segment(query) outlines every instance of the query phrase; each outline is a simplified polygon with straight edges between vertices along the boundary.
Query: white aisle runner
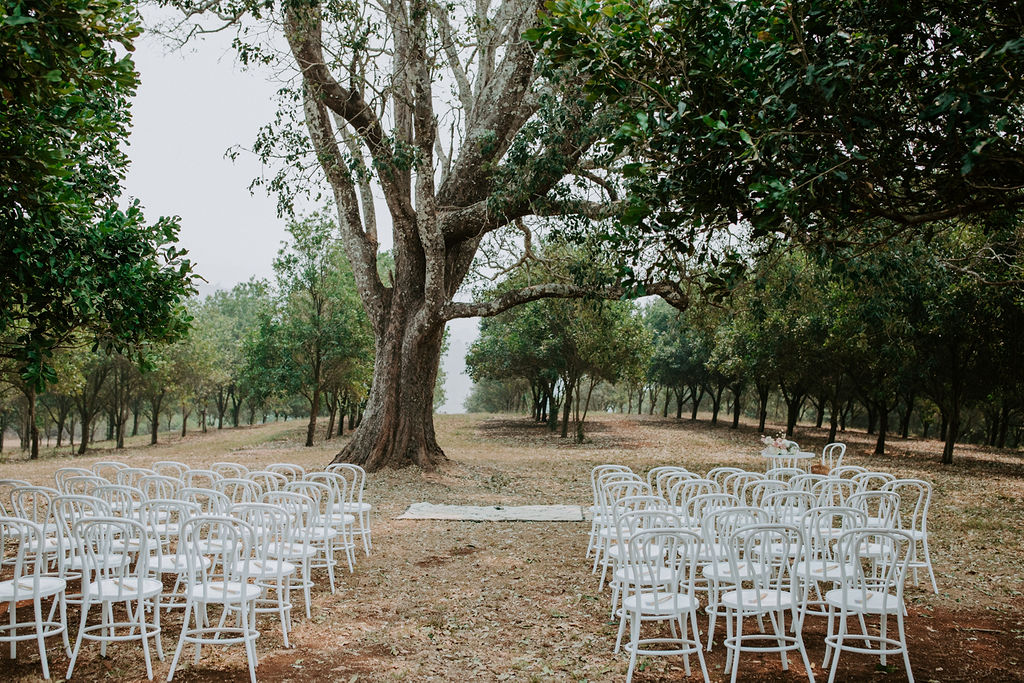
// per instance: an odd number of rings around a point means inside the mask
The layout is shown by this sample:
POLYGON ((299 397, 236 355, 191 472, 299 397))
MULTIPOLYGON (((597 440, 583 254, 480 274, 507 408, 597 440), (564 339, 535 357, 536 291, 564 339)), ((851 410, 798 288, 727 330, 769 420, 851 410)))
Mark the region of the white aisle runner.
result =
POLYGON ((427 502, 411 504, 398 519, 466 520, 471 521, 560 521, 579 522, 584 521, 581 505, 534 505, 509 507, 503 506, 473 506, 432 504, 427 502))

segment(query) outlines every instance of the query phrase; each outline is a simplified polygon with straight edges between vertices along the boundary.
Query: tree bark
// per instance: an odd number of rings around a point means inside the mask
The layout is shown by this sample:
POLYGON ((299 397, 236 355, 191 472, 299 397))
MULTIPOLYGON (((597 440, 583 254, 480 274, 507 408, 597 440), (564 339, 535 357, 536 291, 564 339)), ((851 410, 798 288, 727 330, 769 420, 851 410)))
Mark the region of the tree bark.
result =
POLYGON ((878 434, 874 451, 874 455, 884 455, 885 451, 889 409, 887 405, 880 404, 877 411, 878 419, 878 434))
POLYGON ((440 356, 444 325, 439 324, 417 339, 407 319, 396 311, 384 334, 377 337, 375 364, 371 388, 361 423, 334 461, 358 464, 371 471, 386 467, 398 467, 414 464, 426 470, 433 470, 447 458, 436 441, 433 423, 433 393, 440 356))

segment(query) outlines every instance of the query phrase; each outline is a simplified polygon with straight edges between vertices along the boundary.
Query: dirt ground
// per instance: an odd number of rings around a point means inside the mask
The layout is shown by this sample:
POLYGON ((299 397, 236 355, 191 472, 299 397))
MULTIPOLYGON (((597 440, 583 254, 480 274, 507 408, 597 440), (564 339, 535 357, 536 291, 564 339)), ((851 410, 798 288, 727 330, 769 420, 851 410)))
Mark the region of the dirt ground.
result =
MULTIPOLYGON (((340 572, 338 591, 332 595, 321 581, 313 597, 313 618, 296 615, 291 649, 284 649, 277 620, 260 619, 258 678, 268 681, 622 681, 628 658, 612 654, 617 624, 609 620, 609 592, 597 593, 598 582, 584 557, 589 523, 413 521, 393 519, 413 502, 491 505, 590 503, 589 469, 598 463, 621 462, 641 471, 658 464, 681 464, 700 472, 718 464, 761 468, 755 429, 651 417, 598 415, 590 422, 586 444, 568 444, 522 417, 438 416, 438 436, 450 459, 440 472, 427 474, 411 469, 385 471, 368 476, 367 499, 374 503, 374 553, 359 557, 355 573, 340 572)), ((869 457, 873 441, 860 431, 841 436, 851 446, 846 461, 905 476, 924 477, 936 485, 930 520, 932 552, 941 593, 909 586, 907 628, 915 677, 918 681, 1023 681, 1024 602, 1024 456, 963 446, 953 466, 938 465, 939 443, 891 440, 889 457, 869 457)), ((218 460, 234 460, 253 467, 274 462, 297 462, 309 468, 322 467, 340 447, 337 440, 302 449, 303 424, 290 422, 169 439, 169 443, 69 457, 65 454, 30 463, 7 451, 0 475, 49 484, 56 468, 114 458, 140 465, 175 458, 196 467, 218 460)), ((103 660, 96 645, 86 645, 75 670, 75 680, 145 680, 139 643, 113 644, 103 660)), ((195 667, 188 647, 175 681, 247 681, 244 649, 206 649, 195 667)), ((837 681, 907 680, 900 661, 881 668, 877 658, 846 653, 842 656, 837 681)), ((789 672, 781 670, 778 655, 743 655, 739 677, 745 681, 806 681, 802 666, 791 657, 789 672)), ((17 660, 0 659, 0 681, 39 680, 41 673, 33 643, 22 643, 17 660)), ((647 682, 685 680, 682 658, 643 658, 634 680, 647 682)), ((815 675, 822 676, 824 619, 809 618, 804 633, 815 675)), ((180 625, 181 613, 163 616, 166 661, 155 663, 156 679, 165 679, 180 625)), ((61 679, 68 664, 56 638, 48 649, 53 678, 61 679)), ((826 434, 805 426, 795 436, 805 449, 820 450, 826 434)), ((719 643, 707 657, 712 680, 723 680, 724 649, 719 643)))

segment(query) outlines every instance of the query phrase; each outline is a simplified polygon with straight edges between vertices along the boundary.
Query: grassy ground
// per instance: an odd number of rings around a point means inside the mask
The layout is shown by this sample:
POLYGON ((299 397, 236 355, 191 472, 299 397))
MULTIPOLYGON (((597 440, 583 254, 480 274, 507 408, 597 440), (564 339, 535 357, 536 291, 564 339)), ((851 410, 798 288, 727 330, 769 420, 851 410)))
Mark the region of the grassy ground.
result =
MULTIPOLYGON (((360 558, 354 574, 342 573, 336 595, 321 587, 314 595, 313 619, 296 618, 292 649, 284 649, 276 621, 260 622, 260 680, 384 681, 389 680, 477 680, 482 681, 621 680, 627 659, 612 654, 616 625, 608 620, 608 592, 600 594, 584 555, 588 523, 488 523, 394 520, 410 503, 504 504, 589 503, 589 470, 595 464, 618 461, 641 471, 655 465, 678 463, 700 472, 718 464, 761 468, 756 432, 747 425, 735 430, 698 421, 600 415, 593 419, 586 444, 568 444, 521 417, 438 416, 439 439, 451 459, 440 472, 425 475, 413 469, 380 472, 369 476, 367 496, 375 505, 375 553, 360 558)), ((1014 453, 964 447, 951 467, 938 465, 939 443, 893 440, 890 457, 869 457, 872 441, 862 433, 847 433, 848 461, 904 476, 926 477, 936 485, 930 521, 933 553, 940 586, 939 596, 919 588, 909 589, 911 658, 917 680, 1020 680, 1024 621, 1024 459, 1014 453)), ((194 435, 162 445, 28 462, 15 455, 0 466, 0 475, 50 484, 54 469, 115 457, 137 465, 176 458, 196 467, 218 460, 234 460, 253 467, 283 460, 321 468, 339 448, 337 440, 303 449, 303 424, 293 422, 194 435)), ((138 644, 113 645, 104 661, 95 646, 86 646, 75 673, 76 679, 145 679, 138 644)), ((175 681, 247 680, 242 648, 206 649, 199 667, 188 656, 175 681)), ((742 681, 807 680, 798 663, 783 673, 777 656, 745 655, 741 664, 742 681)), ((875 659, 844 654, 837 680, 906 679, 901 666, 886 674, 875 659)), ((17 663, 0 658, 0 680, 37 680, 41 671, 32 647, 23 643, 17 663)), ((637 681, 683 680, 680 658, 645 659, 637 681)), ((822 675, 824 621, 809 618, 804 634, 817 675, 822 675)), ((156 665, 157 679, 165 678, 181 615, 165 617, 167 661, 156 665)), ((717 644, 707 661, 713 679, 723 679, 724 649, 717 644)), ((796 436, 804 448, 820 450, 825 434, 805 428, 796 436)), ((51 668, 58 679, 66 668, 66 659, 55 641, 50 648, 51 668)))

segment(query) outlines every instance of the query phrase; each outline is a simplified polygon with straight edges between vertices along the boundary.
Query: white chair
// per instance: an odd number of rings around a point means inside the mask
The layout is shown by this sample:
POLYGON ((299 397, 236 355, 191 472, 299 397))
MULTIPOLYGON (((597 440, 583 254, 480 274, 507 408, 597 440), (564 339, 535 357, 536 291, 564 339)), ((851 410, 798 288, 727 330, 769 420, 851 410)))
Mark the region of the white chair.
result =
POLYGON ((846 451, 847 447, 845 443, 837 442, 833 442, 826 445, 822 450, 821 461, 822 466, 826 467, 829 472, 838 467, 842 466, 842 461, 846 451))
POLYGON ((723 492, 729 493, 743 500, 743 492, 747 485, 754 481, 766 479, 765 475, 762 473, 747 471, 742 471, 725 476, 722 488, 723 492))
POLYGON ((60 492, 66 493, 64 483, 68 478, 76 476, 92 476, 94 473, 90 469, 79 467, 63 467, 56 470, 54 474, 55 486, 60 492))
POLYGON ((756 524, 737 529, 725 542, 733 579, 730 589, 721 595, 728 632, 724 643, 727 649, 726 672, 731 674, 732 683, 736 682, 741 652, 780 652, 783 670, 788 670, 787 652, 799 651, 809 680, 813 683, 814 677, 803 641, 801 614, 799 610, 800 587, 788 561, 779 558, 801 557, 803 550, 803 534, 797 526, 778 524, 756 524), (773 632, 743 633, 743 620, 747 616, 769 617, 773 632), (788 611, 793 615, 790 628, 792 635, 787 635, 785 616, 788 611))
MULTIPOLYGON (((57 530, 56 537, 59 548, 57 556, 57 576, 68 582, 73 581, 80 582, 85 562, 84 551, 80 540, 74 532, 74 526, 79 520, 114 516, 110 507, 104 500, 92 496, 72 495, 65 495, 53 498, 53 511, 57 530)), ((75 605, 82 605, 82 593, 65 593, 65 602, 75 605)))
POLYGON ((867 468, 855 465, 839 465, 832 469, 829 474, 829 477, 836 478, 849 478, 861 473, 868 471, 867 468))
POLYGON ((147 562, 148 576, 163 583, 165 578, 172 578, 174 582, 169 590, 164 587, 158 599, 159 606, 166 611, 172 609, 181 609, 185 607, 186 597, 184 590, 187 567, 187 563, 180 537, 180 532, 185 520, 202 515, 202 509, 197 503, 174 499, 150 499, 142 504, 139 515, 144 525, 148 540, 147 545, 150 555, 147 562))
POLYGON ((298 576, 287 576, 289 588, 302 588, 305 604, 305 611, 307 619, 311 616, 310 606, 312 581, 311 574, 312 559, 319 553, 317 547, 300 536, 298 531, 311 524, 314 517, 314 501, 307 496, 291 491, 267 491, 262 497, 261 502, 281 507, 288 513, 290 524, 286 530, 289 534, 288 538, 278 543, 271 544, 267 550, 269 557, 284 560, 296 565, 299 571, 298 576))
POLYGON ((623 619, 620 623, 619 638, 621 639, 627 620, 630 628, 630 642, 624 646, 630 657, 626 681, 631 682, 639 655, 656 656, 684 655, 685 675, 691 675, 689 656, 696 653, 705 681, 708 676, 701 645, 696 617, 699 604, 694 592, 694 582, 701 540, 698 534, 684 529, 654 528, 641 530, 631 536, 627 544, 628 559, 626 566, 628 578, 622 600, 623 619), (641 627, 644 622, 669 622, 672 626, 673 637, 641 638, 641 627))
MULTIPOLYGON (((645 480, 652 488, 652 490, 656 490, 658 477, 664 473, 687 472, 686 468, 679 466, 667 465, 669 466, 656 466, 647 471, 645 475, 645 480)), ((624 466, 615 466, 618 467, 626 467, 624 466)))
MULTIPOLYGON (((285 490, 306 496, 313 501, 312 513, 305 525, 296 528, 296 537, 315 547, 318 551, 311 561, 312 568, 322 567, 327 570, 330 590, 332 594, 336 591, 334 569, 337 563, 335 555, 335 545, 341 536, 336 527, 331 524, 328 516, 335 504, 335 499, 329 485, 317 482, 300 480, 288 483, 285 490)), ((354 568, 350 561, 350 573, 354 568)))
POLYGON ((828 631, 824 666, 828 666, 831 657, 829 683, 835 680, 840 655, 843 651, 877 655, 884 667, 889 655, 902 654, 908 680, 914 682, 904 627, 905 606, 903 597, 904 583, 910 561, 914 538, 906 531, 894 529, 857 529, 842 533, 837 544, 843 553, 843 560, 840 564, 840 585, 826 593, 825 599, 829 609, 828 631), (880 622, 878 635, 871 634, 862 626, 862 633, 854 634, 848 632, 848 619, 851 615, 858 617, 862 625, 864 616, 877 616, 880 622), (888 636, 888 620, 891 615, 896 617, 898 634, 895 638, 888 636), (870 569, 866 570, 861 558, 869 554, 874 556, 870 569), (873 551, 874 547, 882 547, 882 552, 873 551), (838 631, 835 622, 838 615, 838 631))
MULTIPOLYGON (((592 467, 590 475, 592 494, 592 503, 588 509, 591 516, 591 528, 587 551, 585 557, 589 558, 595 547, 596 534, 598 522, 597 517, 600 511, 598 481, 601 475, 606 472, 629 472, 632 477, 632 472, 628 466, 613 464, 603 464, 592 467)), ((331 471, 331 466, 328 466, 327 470, 331 471)))
POLYGON ((794 563, 793 571, 801 585, 801 609, 803 616, 828 616, 822 585, 833 588, 841 579, 839 563, 844 559, 838 545, 838 538, 843 532, 864 527, 866 523, 866 515, 862 510, 846 507, 814 507, 807 511, 800 522, 806 541, 804 556, 794 563))
POLYGON ((181 538, 187 566, 186 606, 182 629, 167 679, 172 680, 185 643, 193 643, 195 647, 195 664, 200 661, 203 644, 216 645, 244 644, 251 683, 256 683, 255 671, 257 664, 255 642, 259 635, 253 620, 253 610, 263 588, 251 582, 250 560, 252 556, 251 540, 255 534, 248 524, 234 517, 204 515, 186 520, 182 525, 181 538), (223 612, 215 627, 207 612, 211 605, 221 605, 223 612), (225 626, 228 612, 233 612, 237 617, 236 626, 225 626), (204 555, 210 561, 204 562, 204 555))
POLYGON ((296 574, 297 568, 295 564, 270 555, 270 549, 281 546, 293 537, 290 527, 291 522, 287 510, 278 506, 255 502, 234 505, 230 513, 250 526, 253 532, 251 542, 252 556, 248 558, 250 575, 256 585, 262 588, 261 596, 256 600, 253 610, 255 614, 276 614, 280 621, 284 646, 289 647, 289 633, 291 626, 290 580, 296 574))
POLYGON ((788 482, 791 490, 804 491, 811 492, 816 484, 827 479, 827 475, 813 474, 808 474, 804 473, 793 477, 788 482))
POLYGON ((211 486, 212 489, 224 494, 230 501, 232 505, 243 503, 253 503, 258 502, 263 492, 261 485, 255 481, 245 478, 226 478, 214 482, 211 486))
POLYGON ((327 471, 340 474, 351 482, 351 495, 346 503, 345 512, 356 516, 355 535, 360 536, 363 543, 364 553, 368 556, 372 548, 371 518, 372 504, 364 500, 366 472, 361 466, 349 463, 337 463, 326 468, 327 471))
MULTIPOLYGON (((590 556, 593 551, 596 555, 602 551, 602 544, 607 540, 601 537, 601 529, 610 524, 610 518, 606 518, 604 498, 606 493, 604 484, 616 481, 640 481, 640 477, 624 466, 606 466, 599 466, 603 469, 596 474, 592 471, 594 491, 594 504, 592 508, 591 526, 586 557, 590 556)), ((596 572, 597 562, 596 557, 592 572, 596 572)))
POLYGON ((156 475, 156 471, 148 468, 126 467, 117 471, 116 476, 116 483, 122 485, 135 487, 139 487, 140 480, 144 477, 156 475))
POLYGON ((783 492, 789 490, 788 484, 782 481, 764 478, 766 479, 750 481, 744 488, 740 495, 741 504, 756 507, 763 508, 765 498, 772 493, 783 492))
POLYGON ((239 463, 231 462, 214 462, 209 467, 209 469, 218 473, 227 478, 245 478, 249 471, 249 468, 239 463))
POLYGON ((886 485, 897 478, 893 475, 888 473, 869 471, 856 474, 850 478, 857 484, 859 491, 864 491, 883 490, 886 485))
POLYGON ((109 485, 110 481, 96 475, 80 475, 66 477, 62 481, 61 493, 65 495, 92 495, 92 492, 99 486, 109 485))
POLYGON ((615 526, 615 517, 613 509, 617 501, 627 498, 652 494, 650 487, 646 482, 637 477, 630 479, 609 479, 607 483, 602 482, 601 509, 601 525, 598 531, 598 545, 592 572, 596 572, 597 567, 601 565, 602 569, 599 585, 599 591, 603 589, 609 568, 614 564, 611 548, 617 541, 619 534, 615 526))
POLYGON ((205 515, 226 515, 230 509, 231 501, 225 494, 208 488, 194 487, 185 487, 179 489, 175 497, 179 500, 197 504, 205 515))
POLYGON ((189 468, 186 464, 175 461, 159 461, 152 464, 152 468, 157 474, 176 478, 180 480, 182 476, 189 468))
POLYGON ((282 474, 287 477, 291 481, 301 480, 305 474, 305 469, 300 465, 292 463, 276 463, 268 465, 264 468, 265 470, 282 474))
POLYGON ((767 478, 784 482, 788 484, 793 478, 807 474, 802 468, 796 467, 777 467, 766 470, 765 475, 767 478))
POLYGON ((797 524, 806 512, 815 506, 816 500, 811 492, 787 490, 769 493, 764 498, 762 507, 770 513, 772 520, 777 523, 793 525, 797 524))
POLYGON ((0 642, 10 642, 10 657, 14 660, 18 641, 36 640, 44 678, 50 678, 45 639, 52 636, 62 635, 65 650, 70 654, 71 648, 68 640, 66 606, 64 596, 66 584, 65 579, 46 575, 46 560, 43 552, 44 542, 44 532, 41 526, 24 519, 0 516, 0 556, 3 566, 13 567, 11 578, 0 582, 0 602, 7 603, 8 623, 0 625, 0 642), (41 601, 51 597, 60 608, 60 621, 44 620, 41 601), (21 601, 32 601, 33 617, 32 621, 18 621, 17 616, 17 606, 21 601))
POLYGON ((141 641, 148 679, 152 680, 153 675, 149 641, 153 638, 159 659, 163 660, 158 599, 162 589, 161 582, 148 577, 148 551, 146 533, 140 521, 119 517, 101 517, 80 520, 73 526, 73 532, 81 544, 84 560, 81 618, 78 634, 66 676, 70 680, 84 640, 100 641, 102 656, 106 656, 107 642, 141 641), (93 604, 100 604, 100 624, 87 625, 87 617, 93 604), (126 621, 114 621, 114 604, 126 606, 126 621), (152 623, 146 621, 146 613, 152 613, 152 623))
POLYGON ((338 538, 334 548, 336 552, 341 551, 345 553, 350 572, 353 571, 355 560, 356 515, 349 511, 353 509, 349 504, 352 499, 352 483, 343 476, 334 472, 313 472, 305 474, 305 480, 316 482, 326 485, 330 488, 333 501, 326 510, 324 516, 325 522, 338 531, 338 538))
POLYGON ((181 475, 181 480, 184 488, 211 488, 214 482, 224 478, 220 473, 207 469, 189 469, 181 475))
POLYGON ((725 491, 725 482, 728 476, 738 473, 743 472, 742 468, 723 466, 719 466, 709 470, 705 476, 705 478, 715 481, 718 485, 720 490, 725 491))
POLYGON ((867 526, 874 528, 896 528, 898 524, 900 500, 900 496, 892 491, 875 491, 862 491, 852 494, 847 500, 847 506, 863 510, 867 516, 867 526))
MULTIPOLYGON (((768 512, 759 508, 744 506, 724 509, 708 513, 702 521, 701 534, 703 541, 701 549, 701 576, 707 587, 708 601, 705 609, 709 620, 707 651, 712 650, 717 617, 726 615, 720 599, 722 588, 734 581, 733 567, 728 558, 726 550, 728 540, 737 529, 754 524, 767 524, 770 520, 768 512)), ((752 566, 742 563, 737 566, 745 578, 752 570, 752 566)))
POLYGON ((178 478, 162 475, 154 474, 141 477, 138 481, 137 486, 143 493, 147 499, 174 499, 181 486, 181 482, 178 478))
POLYGON ((244 477, 259 484, 263 492, 278 490, 283 490, 289 481, 287 477, 279 473, 262 470, 258 471, 251 471, 244 477))
POLYGON ((627 560, 627 544, 630 537, 642 528, 665 527, 681 528, 682 524, 678 512, 670 508, 664 499, 655 495, 640 495, 625 497, 616 501, 612 508, 612 527, 616 535, 616 542, 607 549, 607 562, 612 571, 608 584, 612 591, 611 616, 621 615, 618 611, 618 601, 623 587, 628 579, 624 565, 627 560))
POLYGON ((93 473, 106 479, 111 483, 115 483, 117 478, 117 472, 122 469, 129 467, 127 464, 115 461, 98 461, 91 466, 93 473))
POLYGON ((915 585, 919 584, 918 569, 926 569, 934 592, 938 593, 936 580, 930 557, 928 538, 927 517, 932 495, 932 486, 929 482, 918 479, 897 479, 883 486, 883 490, 896 493, 901 497, 896 527, 909 533, 915 541, 911 554, 910 567, 913 571, 915 585), (918 555, 918 544, 922 548, 922 556, 918 555))
POLYGON ((829 477, 814 484, 811 489, 811 493, 815 495, 817 507, 845 507, 850 496, 858 491, 857 484, 850 479, 829 477))
POLYGON ((146 497, 142 490, 132 486, 116 484, 109 484, 96 487, 93 491, 92 495, 105 501, 110 507, 114 515, 129 518, 137 518, 139 510, 146 497))

